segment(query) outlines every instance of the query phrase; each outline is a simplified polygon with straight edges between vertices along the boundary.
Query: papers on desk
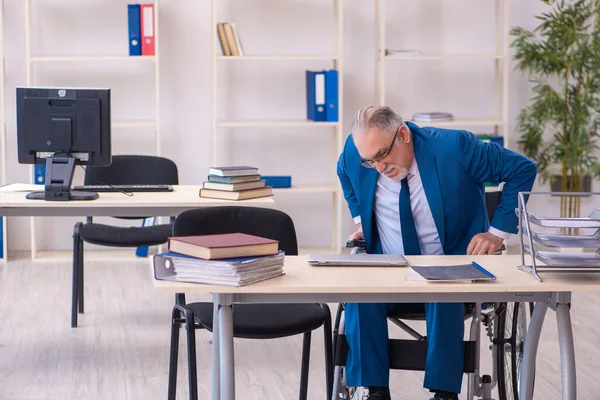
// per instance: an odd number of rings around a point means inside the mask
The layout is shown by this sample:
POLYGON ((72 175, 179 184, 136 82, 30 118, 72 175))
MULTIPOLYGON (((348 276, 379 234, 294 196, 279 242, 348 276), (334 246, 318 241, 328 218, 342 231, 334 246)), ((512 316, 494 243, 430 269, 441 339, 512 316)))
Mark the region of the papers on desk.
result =
POLYGON ((38 191, 45 191, 45 185, 28 184, 20 183, 11 184, 0 186, 0 193, 22 193, 38 191))
POLYGON ((431 282, 464 282, 487 281, 494 281, 496 277, 477 263, 440 266, 430 265, 410 266, 405 280, 425 280, 431 282))
POLYGON ((155 278, 159 280, 165 280, 231 286, 244 286, 283 275, 284 252, 275 255, 256 257, 235 258, 216 260, 208 260, 187 256, 172 252, 165 252, 154 256, 153 262, 155 278))

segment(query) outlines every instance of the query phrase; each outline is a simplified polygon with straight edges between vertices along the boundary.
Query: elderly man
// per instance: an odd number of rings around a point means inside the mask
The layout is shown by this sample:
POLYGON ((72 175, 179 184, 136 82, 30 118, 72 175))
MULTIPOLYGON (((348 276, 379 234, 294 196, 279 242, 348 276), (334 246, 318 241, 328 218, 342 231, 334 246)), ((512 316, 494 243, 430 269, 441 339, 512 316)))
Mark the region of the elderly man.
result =
MULTIPOLYGON (((467 131, 419 127, 411 123, 406 123, 390 108, 373 106, 360 109, 353 122, 352 131, 339 158, 337 171, 348 206, 358 228, 349 239, 365 238, 368 253, 380 253, 414 255, 440 255, 493 254, 510 234, 517 232, 517 192, 531 190, 537 171, 535 163, 527 158, 493 143, 486 143, 467 131), (490 226, 486 210, 484 185, 486 181, 505 182, 500 202, 490 226)), ((359 303, 346 305, 346 333, 350 348, 346 371, 348 385, 357 387, 357 400, 390 399, 389 384, 388 334, 386 313, 396 306, 392 304, 359 303)), ((461 389, 463 365, 464 304, 460 303, 425 303, 428 346, 424 386, 434 393, 432 400, 456 400, 461 389)))

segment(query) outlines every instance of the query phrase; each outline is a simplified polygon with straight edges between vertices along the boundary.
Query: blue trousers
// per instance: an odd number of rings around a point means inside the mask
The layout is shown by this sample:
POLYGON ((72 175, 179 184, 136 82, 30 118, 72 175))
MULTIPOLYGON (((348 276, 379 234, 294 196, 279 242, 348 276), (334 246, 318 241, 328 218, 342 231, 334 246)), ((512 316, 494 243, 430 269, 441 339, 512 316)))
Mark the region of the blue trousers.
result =
MULTIPOLYGON (((386 313, 402 305, 400 304, 370 303, 347 303, 345 309, 346 334, 349 347, 346 369, 347 382, 349 386, 389 386, 388 330, 386 313)), ((424 388, 460 393, 462 381, 464 357, 464 303, 425 303, 428 348, 424 382, 424 388)))

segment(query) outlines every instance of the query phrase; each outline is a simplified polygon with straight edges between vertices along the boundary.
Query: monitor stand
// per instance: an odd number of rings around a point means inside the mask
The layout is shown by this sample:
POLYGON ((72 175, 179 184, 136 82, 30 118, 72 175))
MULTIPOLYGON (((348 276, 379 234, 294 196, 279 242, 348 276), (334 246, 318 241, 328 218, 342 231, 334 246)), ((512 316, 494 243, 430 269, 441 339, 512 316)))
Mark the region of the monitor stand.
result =
POLYGON ((94 200, 99 197, 96 192, 70 191, 76 163, 76 159, 67 153, 58 153, 51 157, 46 158, 45 187, 44 191, 33 192, 26 195, 27 199, 54 201, 87 200, 94 200))

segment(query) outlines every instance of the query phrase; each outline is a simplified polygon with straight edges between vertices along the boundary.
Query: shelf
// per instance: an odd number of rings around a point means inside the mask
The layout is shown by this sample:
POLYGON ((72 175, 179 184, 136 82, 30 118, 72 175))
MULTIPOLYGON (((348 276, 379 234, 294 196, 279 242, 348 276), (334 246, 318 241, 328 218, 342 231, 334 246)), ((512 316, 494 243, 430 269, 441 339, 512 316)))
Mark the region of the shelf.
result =
POLYGON ((103 61, 126 60, 134 60, 136 61, 143 60, 147 61, 156 59, 156 56, 140 56, 118 55, 75 55, 73 56, 41 56, 31 57, 30 60, 32 62, 54 62, 77 61, 103 61))
POLYGON ((538 217, 528 212, 529 221, 538 226, 548 228, 593 228, 600 229, 600 216, 594 215, 593 217, 567 218, 549 217, 551 218, 538 217))
POLYGON ((504 121, 497 119, 489 119, 483 118, 481 119, 456 119, 451 121, 429 122, 413 122, 419 126, 447 127, 455 127, 480 126, 502 126, 504 121))
POLYGON ((275 194, 294 193, 335 193, 339 189, 339 185, 327 184, 302 184, 300 185, 294 185, 290 188, 277 188, 273 189, 275 194))
MULTIPOLYGON (((531 236, 534 241, 547 247, 563 247, 570 248, 568 247, 585 248, 600 248, 600 236, 590 235, 576 235, 554 234, 541 233, 532 231, 531 236)), ((523 234, 528 236, 528 230, 523 227, 523 234)))
POLYGON ((238 127, 245 126, 243 127, 260 126, 291 126, 308 127, 337 126, 341 124, 338 122, 325 122, 297 119, 299 120, 227 120, 217 121, 217 126, 228 127, 238 127))
POLYGON ((255 55, 233 56, 227 56, 219 55, 215 57, 220 60, 260 60, 336 60, 339 58, 337 56, 329 55, 255 55))
POLYGON ((156 120, 114 120, 111 124, 112 129, 113 128, 132 127, 155 127, 157 123, 156 120))
POLYGON ((384 57, 385 59, 390 60, 447 60, 445 59, 454 60, 470 60, 481 59, 500 60, 504 58, 502 55, 492 54, 389 54, 384 57))

